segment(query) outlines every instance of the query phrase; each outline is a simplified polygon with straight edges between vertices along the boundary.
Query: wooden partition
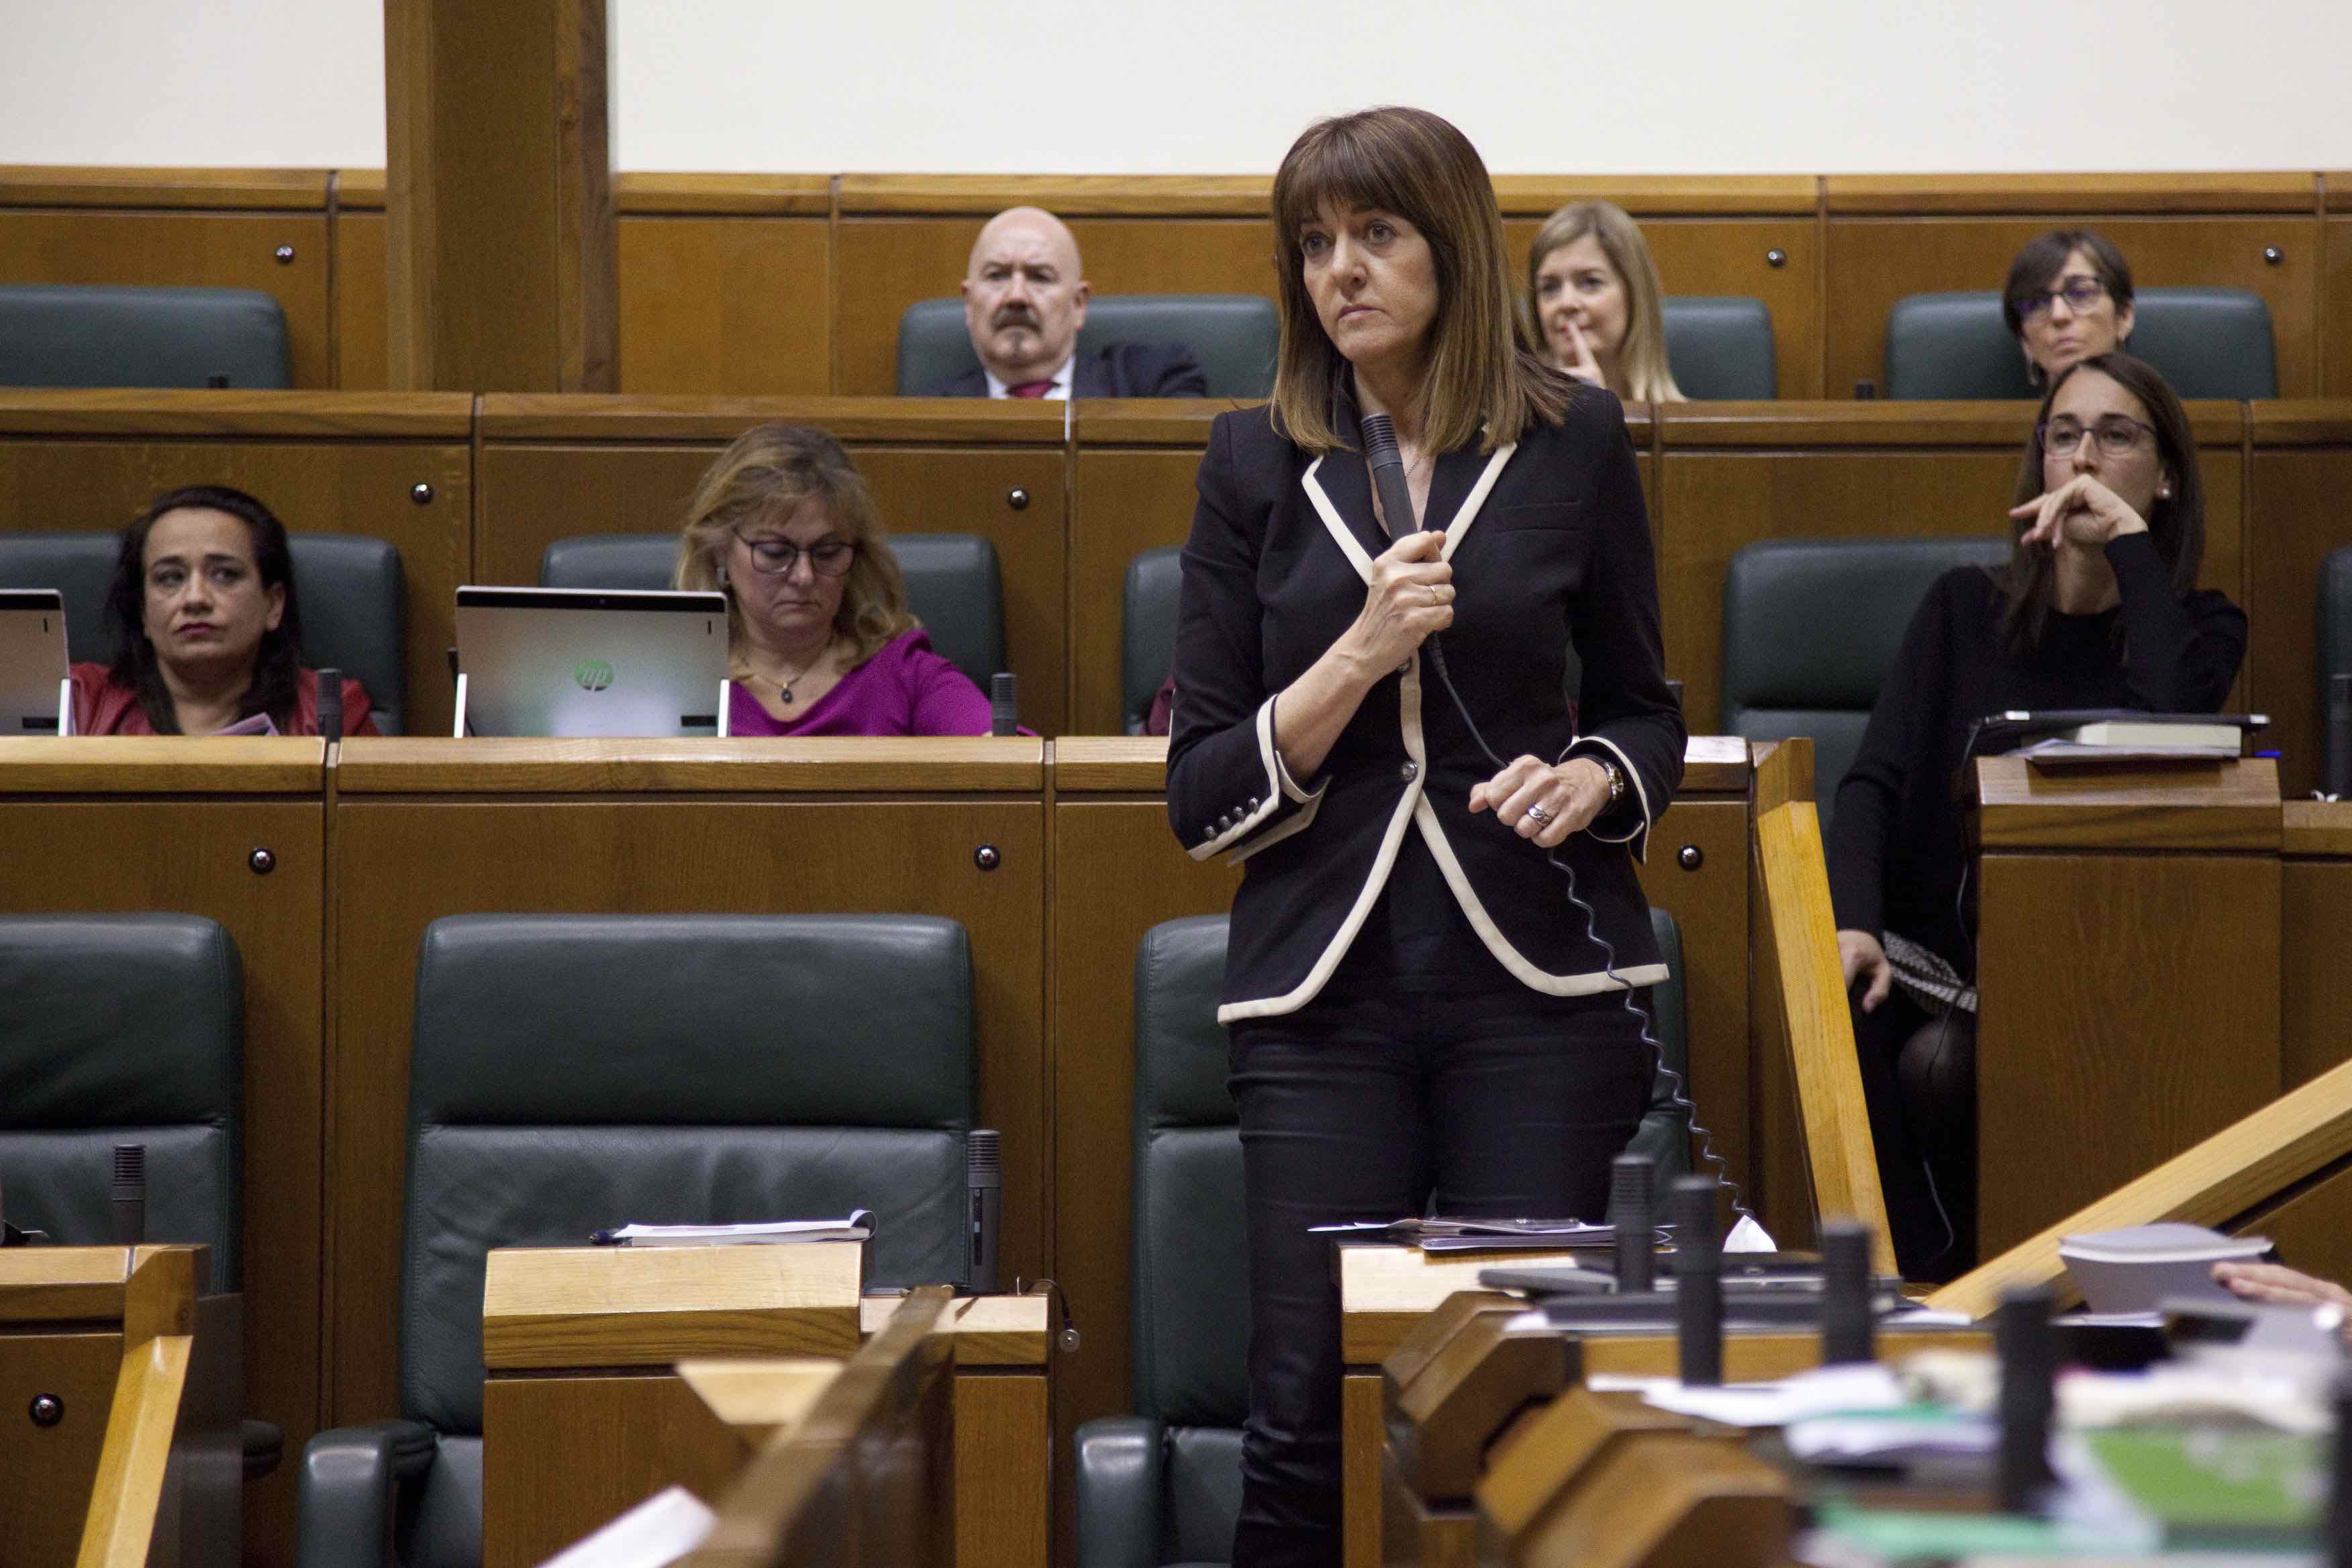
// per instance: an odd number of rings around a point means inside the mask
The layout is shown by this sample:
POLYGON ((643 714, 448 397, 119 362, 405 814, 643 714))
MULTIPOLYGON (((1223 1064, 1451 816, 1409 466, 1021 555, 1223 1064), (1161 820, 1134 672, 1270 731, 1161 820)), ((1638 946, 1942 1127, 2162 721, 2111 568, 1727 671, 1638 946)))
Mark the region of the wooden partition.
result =
POLYGON ((2352 802, 2290 801, 2283 811, 2280 947, 2281 993, 2280 1052, 2284 1089, 2293 1089, 2352 1058, 2352 966, 2345 963, 2346 933, 2352 931, 2352 802))
POLYGON ((261 497, 290 531, 359 534, 388 540, 400 550, 406 585, 408 726, 414 732, 448 732, 453 693, 443 651, 454 642, 455 588, 467 578, 473 458, 472 398, 463 394, 360 395, 216 391, 93 390, 11 393, 0 399, 0 531, 119 531, 163 490, 196 483, 227 484, 261 497))
MULTIPOLYGON (((1780 397, 1846 399, 1861 379, 1881 384, 1887 308, 1908 292, 2000 289, 2017 247, 2048 228, 2095 226, 2124 248, 2140 288, 2193 284, 2249 288, 2272 312, 2284 396, 2352 395, 2352 173, 2039 174, 1502 176, 1495 181, 1516 269, 1542 217, 1568 201, 1615 200, 1642 223, 1669 293, 1751 295, 1772 310, 1780 397)), ((616 174, 624 392, 875 396, 894 392, 896 324, 907 304, 955 292, 979 226, 1003 207, 1033 202, 1069 219, 1097 292, 1274 292, 1268 176, 616 174)), ((31 280, 197 283, 263 288, 285 302, 295 336, 296 385, 365 389, 385 385, 383 172, 89 169, 0 166, 0 275, 31 280)))
POLYGON ((338 1423, 395 1413, 397 1268, 407 1114, 407 1077, 418 942, 432 919, 467 912, 927 913, 960 920, 971 937, 982 1122, 1002 1131, 1004 1164, 1002 1247, 1005 1277, 1037 1278, 1045 1260, 1045 899, 1047 869, 1042 742, 1028 739, 952 741, 697 742, 355 741, 340 748, 331 826, 336 997, 331 1019, 328 1171, 332 1341, 330 1400, 338 1423))
POLYGON ((1008 667, 1020 677, 1021 709, 1033 728, 1050 732, 1063 727, 1068 405, 882 399, 823 401, 488 396, 480 406, 475 582, 533 584, 545 545, 566 535, 611 531, 674 532, 682 525, 696 483, 719 450, 745 429, 766 421, 818 425, 848 445, 891 532, 973 532, 992 540, 1000 560, 1008 667))
MULTIPOLYGON (((2291 800, 2320 787, 2325 744, 2325 710, 2318 668, 2315 616, 2319 568, 2328 552, 2352 540, 2352 405, 2339 400, 2322 404, 2288 402, 2249 405, 2251 447, 2246 489, 2251 543, 2242 602, 2250 616, 2247 705, 2271 715, 2272 726, 2255 743, 2280 752, 2281 791, 2291 800)), ((2352 289, 2352 265, 2347 265, 2346 284, 2352 289)))
MULTIPOLYGON (((323 743, 292 737, 224 741, 176 738, 0 740, 0 909, 11 914, 181 912, 219 921, 238 947, 244 983, 244 1148, 247 1165, 241 1254, 247 1414, 279 1425, 290 1457, 320 1425, 321 1099, 320 990, 324 885, 323 743)), ((293 1465, 248 1489, 246 1532, 249 1561, 291 1563, 294 1521, 293 1465)))

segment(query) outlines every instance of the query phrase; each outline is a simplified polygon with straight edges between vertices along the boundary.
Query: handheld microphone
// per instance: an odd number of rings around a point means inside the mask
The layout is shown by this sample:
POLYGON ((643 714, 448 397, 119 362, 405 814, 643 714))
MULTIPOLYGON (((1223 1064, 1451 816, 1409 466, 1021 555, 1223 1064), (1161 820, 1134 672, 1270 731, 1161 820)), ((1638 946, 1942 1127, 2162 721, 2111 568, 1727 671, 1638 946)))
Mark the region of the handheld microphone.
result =
POLYGON ((992 676, 991 687, 991 735, 1002 737, 1017 733, 1017 677, 1013 672, 1001 671, 992 676))
POLYGON ((1723 1308, 1716 1208, 1719 1183, 1701 1174, 1676 1179, 1673 1190, 1675 1233, 1675 1271, 1680 1380, 1687 1386, 1717 1386, 1722 1384, 1723 1308))
POLYGON ((340 739, 343 732, 342 679, 339 669, 322 668, 316 672, 319 735, 331 742, 340 739))
POLYGON ((146 1194, 145 1151, 144 1143, 124 1143, 113 1145, 110 1194, 115 1243, 133 1247, 144 1241, 144 1209, 146 1194))
POLYGON ((2352 673, 2336 673, 2330 677, 2326 731, 2328 775, 2325 782, 2326 793, 2337 798, 2352 797, 2352 673))
POLYGON ((1645 1155, 1626 1152, 1614 1158, 1607 1209, 1608 1223, 1614 1228, 1613 1247, 1614 1272, 1619 1294, 1645 1293, 1654 1289, 1654 1162, 1645 1155))
POLYGON ((1365 455, 1384 516, 1386 531, 1393 542, 1417 530, 1400 447, 1394 437, 1392 420, 1384 413, 1367 416, 1360 421, 1365 455))
POLYGON ((993 1129, 973 1129, 967 1136, 968 1178, 968 1232, 969 1248, 966 1287, 974 1295, 994 1294, 1000 1289, 999 1245, 1001 1190, 1000 1134, 993 1129))

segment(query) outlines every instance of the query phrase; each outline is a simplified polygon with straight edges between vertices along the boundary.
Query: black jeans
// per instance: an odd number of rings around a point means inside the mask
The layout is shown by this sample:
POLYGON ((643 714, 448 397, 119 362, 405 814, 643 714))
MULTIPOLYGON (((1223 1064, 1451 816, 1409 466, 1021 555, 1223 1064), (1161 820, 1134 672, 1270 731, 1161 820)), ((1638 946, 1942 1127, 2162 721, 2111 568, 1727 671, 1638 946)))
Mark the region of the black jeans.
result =
POLYGON ((1438 1213, 1475 1216, 1603 1216, 1610 1163, 1635 1131, 1648 1100, 1654 1058, 1622 993, 1559 999, 1506 982, 1481 990, 1323 996, 1296 1015, 1245 1022, 1234 1027, 1230 1057, 1243 1144, 1251 1278, 1250 1408, 1243 1440, 1244 1497, 1234 1552, 1235 1568, 1338 1564, 1341 1540, 1339 1430, 1342 1363, 1329 1237, 1308 1234, 1310 1226, 1421 1215, 1433 1195, 1438 1213))

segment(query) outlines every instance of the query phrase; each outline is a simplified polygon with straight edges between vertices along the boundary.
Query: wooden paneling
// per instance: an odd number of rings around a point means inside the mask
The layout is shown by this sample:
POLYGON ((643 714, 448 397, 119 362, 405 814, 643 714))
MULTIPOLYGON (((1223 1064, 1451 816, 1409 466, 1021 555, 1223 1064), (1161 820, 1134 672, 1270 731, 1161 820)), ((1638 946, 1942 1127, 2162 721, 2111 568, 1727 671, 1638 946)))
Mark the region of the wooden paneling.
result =
POLYGON ((1981 858, 1980 1018, 1978 1051, 1979 1258, 1994 1257, 2278 1097, 2282 1087, 2278 1039, 2280 865, 2274 858, 2199 855, 1986 855, 1981 858))
MULTIPOLYGON (((2253 531, 2242 603, 2250 616, 2247 704, 2273 720, 2256 743, 2279 750, 2282 792, 2290 798, 2305 795, 2322 784, 2326 728, 2318 670, 2315 619, 2319 568, 2328 552, 2352 540, 2352 522, 2344 500, 2352 490, 2352 417, 2339 418, 2326 444, 2266 445, 2275 437, 2298 438, 2296 405, 2256 405, 2250 489, 2253 531)), ((2341 415, 2352 416, 2352 406, 2338 403, 2326 405, 2341 415)))
MULTIPOLYGON (((2325 222, 2325 278, 2321 313, 2323 333, 2320 394, 2332 397, 2352 396, 2352 216, 2332 216, 2325 222)), ((2347 186, 2352 186, 2352 175, 2340 176, 2347 186)))
MULTIPOLYGON (((347 533, 386 539, 400 550, 406 587, 408 726, 415 733, 447 733, 454 700, 443 650, 454 642, 455 588, 467 579, 472 462, 460 400, 449 439, 191 439, 132 434, 142 424, 170 424, 131 412, 91 420, 119 433, 85 438, 41 438, 0 433, 0 530, 119 530, 159 492, 191 483, 221 483, 247 490, 263 499, 292 531, 347 533), (419 504, 414 487, 428 485, 431 499, 419 504)), ((0 415, 0 431, 37 421, 0 415)), ((233 415, 220 426, 224 436, 238 425, 233 415)))
MULTIPOLYGON (((0 802, 0 908, 11 913, 178 911, 214 919, 226 927, 241 954, 244 983, 244 1360, 247 1413, 282 1426, 290 1457, 320 1426, 322 1041, 320 997, 324 873, 323 810, 318 799, 58 796, 0 802), (247 860, 257 847, 276 857, 270 875, 255 875, 247 860)), ((283 1566, 294 1559, 294 1465, 247 1489, 247 1561, 283 1566)))
POLYGON ((382 389, 389 385, 387 327, 387 222, 381 210, 356 212, 343 206, 335 215, 333 315, 336 388, 353 391, 382 389))
POLYGON ((831 390, 829 225, 824 217, 624 216, 619 224, 621 388, 625 392, 823 395, 831 390))
MULTIPOLYGON (((835 300, 836 392, 847 395, 886 395, 896 392, 896 334, 901 312, 917 300, 958 293, 971 247, 988 216, 919 217, 848 216, 849 188, 844 181, 845 216, 839 221, 835 300)), ((1274 294, 1270 229, 1265 218, 1136 218, 1070 216, 1069 225, 1080 247, 1084 274, 1096 294, 1187 292, 1274 294)))
POLYGON ((2352 929, 2352 858, 2326 860, 2288 859, 2283 868, 2281 964, 2283 1087, 2294 1089, 2352 1056, 2352 966, 2344 963, 2343 934, 2352 929))
MULTIPOLYGON (((1684 990, 1690 1069, 1686 1092, 1731 1180, 1750 1188, 1749 1033, 1748 807, 1745 798, 1679 797, 1659 822, 1640 875, 1648 901, 1675 914, 1684 942, 1684 990)), ((1703 1164, 1695 1141, 1691 1168, 1706 1174, 1713 1168, 1703 1164)))
POLYGON ((485 1568, 530 1568, 668 1486, 680 1485, 714 1508, 723 1500, 744 1459, 744 1444, 684 1381, 670 1375, 576 1375, 557 1377, 490 1377, 483 1387, 482 1561, 485 1568))
POLYGON ((1047 1379, 1035 1375, 961 1375, 954 1382, 954 1496, 958 1568, 1042 1568, 1052 1561, 1054 1455, 1070 1450, 1049 1428, 1047 1379))
MULTIPOLYGON (((1657 266, 1664 291, 1670 295, 1738 295, 1761 299, 1771 311, 1779 395, 1781 398, 1811 398, 1822 396, 1817 295, 1820 252, 1817 224, 1811 216, 1748 219, 1683 218, 1650 216, 1637 211, 1636 216, 1657 266), (1769 258, 1776 250, 1783 258, 1777 267, 1769 258)), ((1515 279, 1522 277, 1541 219, 1507 221, 1506 229, 1515 279)))
POLYGON ((331 388, 328 225, 320 203, 307 210, 278 212, 121 211, 0 207, 0 278, 14 282, 194 286, 257 289, 276 297, 284 310, 288 328, 291 385, 300 390, 331 388), (288 261, 275 259, 280 247, 291 248, 288 261))
POLYGON ((2074 214, 2307 213, 2313 209, 2312 175, 2296 173, 2200 173, 1832 175, 1823 180, 1824 204, 1831 214, 1892 214, 1926 215, 2045 213, 2074 214))
POLYGON ((1122 664, 1125 578, 1131 559, 1145 550, 1183 544, 1189 533, 1196 498, 1194 480, 1202 458, 1201 449, 1081 449, 1073 465, 1074 523, 1070 532, 1068 635, 1072 732, 1113 735, 1123 732, 1122 664))
MULTIPOLYGON (((1974 404, 1894 405, 1844 408, 1726 404, 1670 405, 1660 411, 1664 447, 1657 521, 1662 540, 1659 574, 1668 673, 1685 682, 1685 709, 1697 730, 1719 723, 1722 587, 1730 559, 1741 546, 1765 539, 1818 536, 1892 538, 2000 534, 2011 528, 2006 514, 2031 415, 2021 406, 1974 404)), ((2240 414, 2235 405, 2200 403, 2194 407, 2207 494, 2207 542, 2200 581, 2242 601, 2245 551, 2240 414)))
POLYGON ((122 166, 0 165, 0 205, 118 209, 236 209, 318 210, 323 207, 331 173, 319 169, 163 168, 122 166))
MULTIPOLYGON (((820 422, 848 444, 891 531, 971 531, 990 538, 999 553, 1008 664, 1018 676, 1024 721, 1049 734, 1065 725, 1064 637, 1066 463, 1057 421, 1046 416, 975 420, 964 433, 997 429, 1017 443, 1051 430, 1054 445, 952 448, 929 444, 958 425, 935 425, 922 411, 936 405, 887 403, 860 410, 856 405, 763 404, 746 400, 735 413, 717 408, 667 424, 656 405, 642 422, 625 417, 625 404, 595 430, 604 441, 501 441, 489 403, 485 404, 476 569, 482 583, 532 583, 546 543, 571 534, 607 531, 671 531, 680 526, 696 481, 723 442, 763 418, 820 422), (631 439, 642 430, 661 443, 631 439)), ((517 429, 558 428, 517 417, 517 429)))
POLYGON ((2319 226, 2307 196, 2299 211, 2249 217, 2148 216, 2091 217, 2065 207, 2031 217, 1830 217, 1826 237, 1825 390, 1843 393, 1864 377, 1884 387, 1885 331, 1888 310, 1902 296, 1928 291, 2000 289, 2016 252, 2033 237, 2055 226, 2094 226, 2126 254, 2137 289, 2191 285, 2241 288, 2263 295, 2272 314, 2282 395, 2308 397, 2317 391, 2315 310, 2321 261, 2319 226), (2276 266, 2264 261, 2266 247, 2284 253, 2276 266))
POLYGON ((971 935, 982 1120, 1004 1134, 1003 1269, 1035 1278, 1045 1259, 1045 811, 1034 800, 939 799, 830 803, 727 795, 621 797, 374 798, 345 792, 336 811, 334 852, 337 985, 331 1108, 331 1408, 337 1420, 373 1419, 396 1410, 394 1330, 400 1219, 396 1202, 405 1162, 406 1083, 417 944, 430 920, 460 912, 881 912, 939 914, 961 921, 971 935), (983 843, 1000 850, 999 868, 982 872, 972 858, 983 843))
POLYGON ((0 1489, 0 1540, 6 1541, 11 1563, 64 1564, 75 1560, 101 1450, 121 1356, 121 1336, 118 1331, 27 1334, 12 1312, 6 1327, 19 1331, 0 1332, 0 1406, 10 1417, 8 1468, 12 1484, 0 1489), (57 1426, 42 1429, 18 1417, 44 1393, 61 1402, 65 1414, 57 1426))

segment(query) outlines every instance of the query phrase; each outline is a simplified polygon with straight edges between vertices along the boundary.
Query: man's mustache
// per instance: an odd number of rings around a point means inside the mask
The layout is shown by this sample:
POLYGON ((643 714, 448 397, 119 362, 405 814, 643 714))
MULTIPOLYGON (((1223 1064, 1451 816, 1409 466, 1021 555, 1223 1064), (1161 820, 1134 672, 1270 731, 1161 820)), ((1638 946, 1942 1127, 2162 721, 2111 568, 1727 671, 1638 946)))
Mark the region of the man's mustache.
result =
POLYGON ((1014 304, 1000 308, 992 319, 992 325, 999 329, 1017 325, 1036 328, 1040 323, 1034 311, 1030 306, 1014 304))

